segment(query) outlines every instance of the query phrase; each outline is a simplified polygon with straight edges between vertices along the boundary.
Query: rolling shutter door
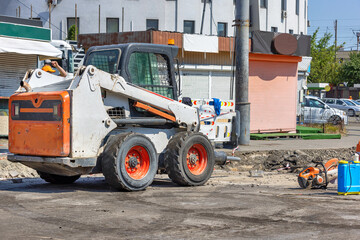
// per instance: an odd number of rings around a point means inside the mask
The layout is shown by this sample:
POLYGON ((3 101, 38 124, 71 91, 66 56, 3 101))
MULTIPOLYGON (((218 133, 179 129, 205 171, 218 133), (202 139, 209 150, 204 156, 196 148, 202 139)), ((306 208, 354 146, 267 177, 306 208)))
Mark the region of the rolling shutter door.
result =
POLYGON ((181 80, 182 82, 182 96, 185 97, 190 97, 194 99, 210 98, 209 97, 209 79, 208 72, 201 73, 195 72, 184 72, 183 71, 181 80))
POLYGON ((218 98, 224 100, 229 100, 230 98, 230 93, 231 73, 213 72, 212 71, 211 97, 214 98, 218 98))
POLYGON ((25 74, 28 69, 35 69, 37 66, 37 55, 28 55, 12 53, 0 53, 0 96, 8 97, 12 95, 16 89, 18 89, 20 81, 22 80, 25 74))

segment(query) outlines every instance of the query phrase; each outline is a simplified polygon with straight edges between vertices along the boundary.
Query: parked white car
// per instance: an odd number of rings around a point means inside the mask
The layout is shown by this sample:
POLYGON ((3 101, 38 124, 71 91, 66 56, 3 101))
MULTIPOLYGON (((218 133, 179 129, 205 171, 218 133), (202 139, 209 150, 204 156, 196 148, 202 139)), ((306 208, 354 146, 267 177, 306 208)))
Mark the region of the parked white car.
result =
POLYGON ((348 118, 347 113, 343 111, 335 108, 332 108, 325 103, 321 100, 316 97, 309 96, 305 96, 305 103, 303 109, 304 123, 331 123, 335 125, 340 123, 343 121, 346 125, 348 122, 348 118))

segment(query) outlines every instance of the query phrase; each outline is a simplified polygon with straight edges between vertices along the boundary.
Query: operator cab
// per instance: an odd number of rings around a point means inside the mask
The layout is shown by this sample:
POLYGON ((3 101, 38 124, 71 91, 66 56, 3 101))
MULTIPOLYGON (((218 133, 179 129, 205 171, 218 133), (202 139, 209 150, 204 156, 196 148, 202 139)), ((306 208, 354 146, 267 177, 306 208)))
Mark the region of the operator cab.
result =
POLYGON ((146 89, 168 98, 177 100, 177 85, 175 79, 175 74, 173 68, 173 59, 177 56, 178 48, 175 46, 159 45, 155 44, 129 43, 130 44, 106 45, 108 46, 91 47, 88 51, 85 58, 84 63, 85 66, 92 65, 101 70, 113 74, 117 74, 124 78, 128 82, 146 89))

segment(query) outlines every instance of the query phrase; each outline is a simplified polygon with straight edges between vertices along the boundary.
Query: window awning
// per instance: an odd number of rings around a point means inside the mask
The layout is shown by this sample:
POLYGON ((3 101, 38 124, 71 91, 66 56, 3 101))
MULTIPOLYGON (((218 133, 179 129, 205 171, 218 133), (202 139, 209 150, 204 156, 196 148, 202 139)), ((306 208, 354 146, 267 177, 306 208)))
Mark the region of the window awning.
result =
POLYGON ((62 56, 62 52, 53 46, 48 42, 35 41, 31 40, 20 39, 12 38, 0 37, 0 53, 14 53, 32 55, 38 55, 40 60, 42 60, 52 58, 61 58, 62 56))

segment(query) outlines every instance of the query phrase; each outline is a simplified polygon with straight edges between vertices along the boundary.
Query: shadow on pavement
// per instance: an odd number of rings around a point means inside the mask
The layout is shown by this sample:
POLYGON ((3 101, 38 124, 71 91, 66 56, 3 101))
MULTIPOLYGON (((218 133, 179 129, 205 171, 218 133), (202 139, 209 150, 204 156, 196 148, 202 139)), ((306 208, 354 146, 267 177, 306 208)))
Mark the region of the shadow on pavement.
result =
MULTIPOLYGON (((0 191, 26 192, 49 193, 56 193, 75 192, 79 191, 94 192, 129 192, 115 189, 108 185, 104 177, 83 177, 78 180, 74 183, 70 184, 54 184, 48 183, 43 180, 39 178, 21 178, 22 182, 20 183, 13 183, 11 179, 4 180, 0 181, 0 191)), ((155 179, 150 186, 153 187, 167 188, 172 187, 182 187, 175 184, 169 179, 155 179)))

